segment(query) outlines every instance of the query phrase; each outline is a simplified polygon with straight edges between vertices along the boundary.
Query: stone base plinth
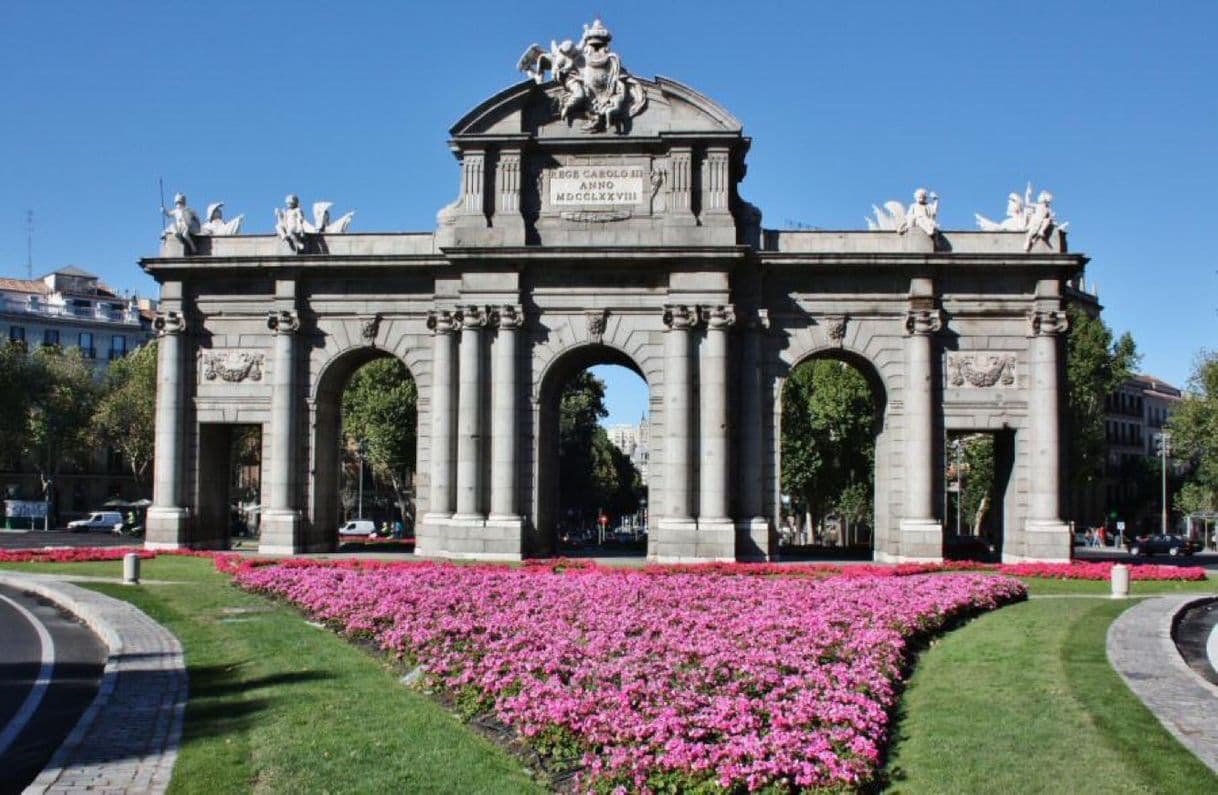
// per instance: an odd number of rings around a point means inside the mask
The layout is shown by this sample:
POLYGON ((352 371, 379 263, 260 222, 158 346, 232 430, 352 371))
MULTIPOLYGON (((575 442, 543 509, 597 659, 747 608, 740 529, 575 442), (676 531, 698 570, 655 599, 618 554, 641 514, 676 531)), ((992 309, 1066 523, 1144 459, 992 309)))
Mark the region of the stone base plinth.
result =
POLYGON ((778 559, 778 543, 777 534, 768 520, 763 517, 755 517, 739 522, 735 525, 737 542, 736 547, 736 556, 738 560, 747 561, 770 561, 778 559))
POLYGON ((287 555, 305 552, 300 536, 301 520, 299 513, 293 510, 272 509, 263 512, 260 528, 259 554, 274 554, 287 555))
POLYGON ((730 519, 697 521, 693 519, 675 519, 661 519, 653 529, 649 537, 648 560, 664 563, 695 563, 725 561, 735 561, 736 534, 735 525, 730 519))
POLYGON ((1016 538, 1009 539, 1011 543, 1004 543, 1002 559, 1004 563, 1037 562, 1070 562, 1073 545, 1073 535, 1069 525, 1058 520, 1041 521, 1029 520, 1025 526, 1022 542, 1016 538))
POLYGON ((901 521, 899 529, 900 537, 898 554, 887 553, 882 557, 878 551, 875 559, 893 563, 912 562, 941 562, 943 558, 943 532, 941 523, 932 519, 906 519, 901 521))
POLYGON ((145 537, 144 548, 151 550, 171 550, 189 548, 189 536, 190 514, 185 508, 173 507, 151 506, 147 513, 145 525, 145 537))
POLYGON ((517 561, 523 559, 524 523, 521 517, 494 516, 490 518, 472 514, 468 515, 457 514, 452 516, 426 516, 416 535, 416 555, 455 559, 467 559, 517 561))

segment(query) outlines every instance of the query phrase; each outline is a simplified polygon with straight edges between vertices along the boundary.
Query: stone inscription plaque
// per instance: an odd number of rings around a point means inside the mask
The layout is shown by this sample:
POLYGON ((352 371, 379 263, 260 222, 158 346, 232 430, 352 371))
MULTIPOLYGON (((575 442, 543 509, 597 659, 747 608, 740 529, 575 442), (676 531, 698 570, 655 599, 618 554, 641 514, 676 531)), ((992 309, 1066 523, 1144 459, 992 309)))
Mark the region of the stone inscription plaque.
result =
POLYGON ((550 205, 556 207, 580 207, 593 205, 606 206, 640 204, 644 197, 645 168, 638 166, 595 165, 557 168, 552 172, 549 182, 549 193, 550 205))

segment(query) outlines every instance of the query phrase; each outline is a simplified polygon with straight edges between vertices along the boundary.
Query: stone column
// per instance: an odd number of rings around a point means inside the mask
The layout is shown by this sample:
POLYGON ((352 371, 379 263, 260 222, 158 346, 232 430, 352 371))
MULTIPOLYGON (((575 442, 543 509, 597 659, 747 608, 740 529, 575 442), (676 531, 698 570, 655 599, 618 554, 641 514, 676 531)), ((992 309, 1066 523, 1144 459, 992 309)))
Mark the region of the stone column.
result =
MULTIPOLYGON (((664 397, 664 482, 665 500, 661 517, 672 523, 692 525, 692 498, 691 467, 692 461, 691 430, 691 366, 692 330, 697 324, 697 312, 686 305, 670 305, 665 307, 663 317, 667 328, 665 343, 664 397)), ((691 547, 689 557, 694 553, 691 547)))
MULTIPOLYGON (((904 396, 904 471, 905 509, 901 524, 900 552, 896 555, 903 560, 942 559, 942 527, 934 517, 932 492, 936 465, 933 440, 934 418, 932 399, 933 393, 932 375, 933 337, 943 326, 942 315, 938 309, 919 308, 909 311, 906 320, 906 349, 907 363, 904 396)), ((886 551, 884 557, 889 558, 893 552, 886 551)))
POLYGON ((186 430, 183 390, 183 335, 185 324, 182 314, 176 311, 165 311, 157 314, 153 325, 158 337, 158 359, 154 447, 154 463, 153 504, 148 511, 145 547, 156 549, 172 549, 187 546, 187 523, 188 513, 183 505, 182 476, 184 441, 186 430))
POLYGON ((293 470, 298 452, 296 443, 295 342, 300 323, 297 313, 291 310, 274 310, 268 313, 267 326, 274 334, 271 375, 270 453, 263 490, 264 511, 262 515, 260 553, 294 553, 299 551, 300 516, 294 505, 293 470))
POLYGON ((739 489, 739 523, 738 532, 742 540, 740 551, 742 557, 752 559, 767 559, 777 553, 776 539, 770 539, 770 524, 765 515, 763 495, 763 444, 762 391, 763 387, 762 372, 763 365, 762 350, 763 333, 767 318, 761 313, 751 312, 744 324, 739 375, 740 424, 738 434, 739 468, 735 479, 739 489))
POLYGON ((516 478, 518 469, 517 385, 517 332, 523 320, 520 306, 504 305, 495 312, 498 334, 494 345, 496 378, 492 398, 492 435, 491 520, 498 522, 518 522, 516 478))
POLYGON ((699 381, 701 440, 701 447, 698 459, 700 467, 699 514, 700 524, 709 521, 728 522, 728 501, 727 496, 729 439, 727 401, 727 379, 728 361, 727 339, 728 329, 736 322, 734 309, 730 304, 704 308, 703 315, 708 325, 699 381))
POLYGON ((1059 310, 1034 310, 1028 314, 1029 332, 1030 381, 1028 392, 1028 433, 1027 457, 1030 487, 1024 551, 1004 549, 1004 557, 1038 560, 1068 560, 1072 543, 1068 528, 1060 517, 1060 475, 1061 457, 1060 440, 1059 339, 1069 326, 1066 314, 1059 310))
POLYGON ((482 370, 482 346, 483 330, 488 321, 485 309, 470 305, 459 310, 458 317, 462 332, 459 346, 457 444, 457 488, 455 521, 480 522, 486 517, 481 505, 481 455, 484 437, 482 427, 482 393, 484 377, 482 370))
POLYGON ((431 426, 429 479, 430 486, 428 510, 425 524, 434 524, 435 519, 448 519, 454 511, 453 492, 453 458, 452 454, 454 423, 453 374, 456 320, 452 312, 435 310, 428 315, 427 326, 433 333, 432 383, 430 400, 431 426))

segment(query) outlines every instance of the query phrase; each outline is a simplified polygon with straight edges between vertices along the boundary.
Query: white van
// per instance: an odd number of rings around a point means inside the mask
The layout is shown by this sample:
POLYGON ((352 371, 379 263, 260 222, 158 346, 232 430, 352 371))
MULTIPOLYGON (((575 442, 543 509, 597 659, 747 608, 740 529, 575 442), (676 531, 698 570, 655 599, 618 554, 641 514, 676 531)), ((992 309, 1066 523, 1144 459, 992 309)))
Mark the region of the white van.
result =
POLYGON ((122 531, 124 520, 121 513, 114 511, 93 512, 87 519, 68 522, 68 532, 88 532, 96 530, 118 533, 122 531))
POLYGON ((348 535, 371 536, 375 534, 375 523, 370 520, 353 520, 340 527, 338 531, 340 535, 348 535))

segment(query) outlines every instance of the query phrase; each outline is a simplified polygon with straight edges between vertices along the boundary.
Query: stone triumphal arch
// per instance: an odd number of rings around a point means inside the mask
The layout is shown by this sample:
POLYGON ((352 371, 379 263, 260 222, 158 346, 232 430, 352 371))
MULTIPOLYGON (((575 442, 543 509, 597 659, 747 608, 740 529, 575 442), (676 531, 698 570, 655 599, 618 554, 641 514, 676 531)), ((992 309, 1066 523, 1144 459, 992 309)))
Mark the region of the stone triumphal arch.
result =
POLYGON ((394 356, 405 364, 418 387, 417 550, 424 555, 510 559, 551 551, 556 462, 554 383, 575 368, 598 362, 623 364, 643 376, 651 393, 650 558, 658 560, 757 559, 777 555, 782 384, 798 362, 825 354, 858 363, 878 390, 874 549, 878 561, 940 559, 944 439, 955 431, 1001 432, 1012 440, 1010 483, 1001 499, 1004 559, 1068 559, 1071 542, 1060 514, 1063 310, 1087 260, 1067 251, 1046 196, 1013 198, 1005 222, 983 222, 983 232, 939 229, 936 197, 920 190, 910 207, 886 205, 868 231, 781 231, 762 228, 760 211, 738 193, 750 143, 739 121, 712 100, 675 80, 630 76, 598 21, 577 42, 529 50, 520 64, 531 78, 482 102, 451 128, 451 147, 460 166, 459 192, 430 233, 352 233, 320 203, 309 223, 294 196, 280 212, 275 235, 242 235, 212 207, 205 225, 184 204, 176 209, 159 256, 141 261, 162 287, 154 502, 146 532, 148 547, 218 547, 225 543, 224 439, 234 425, 257 425, 263 436, 262 551, 294 552, 332 549, 338 522, 337 395, 350 372, 375 357, 394 356))

